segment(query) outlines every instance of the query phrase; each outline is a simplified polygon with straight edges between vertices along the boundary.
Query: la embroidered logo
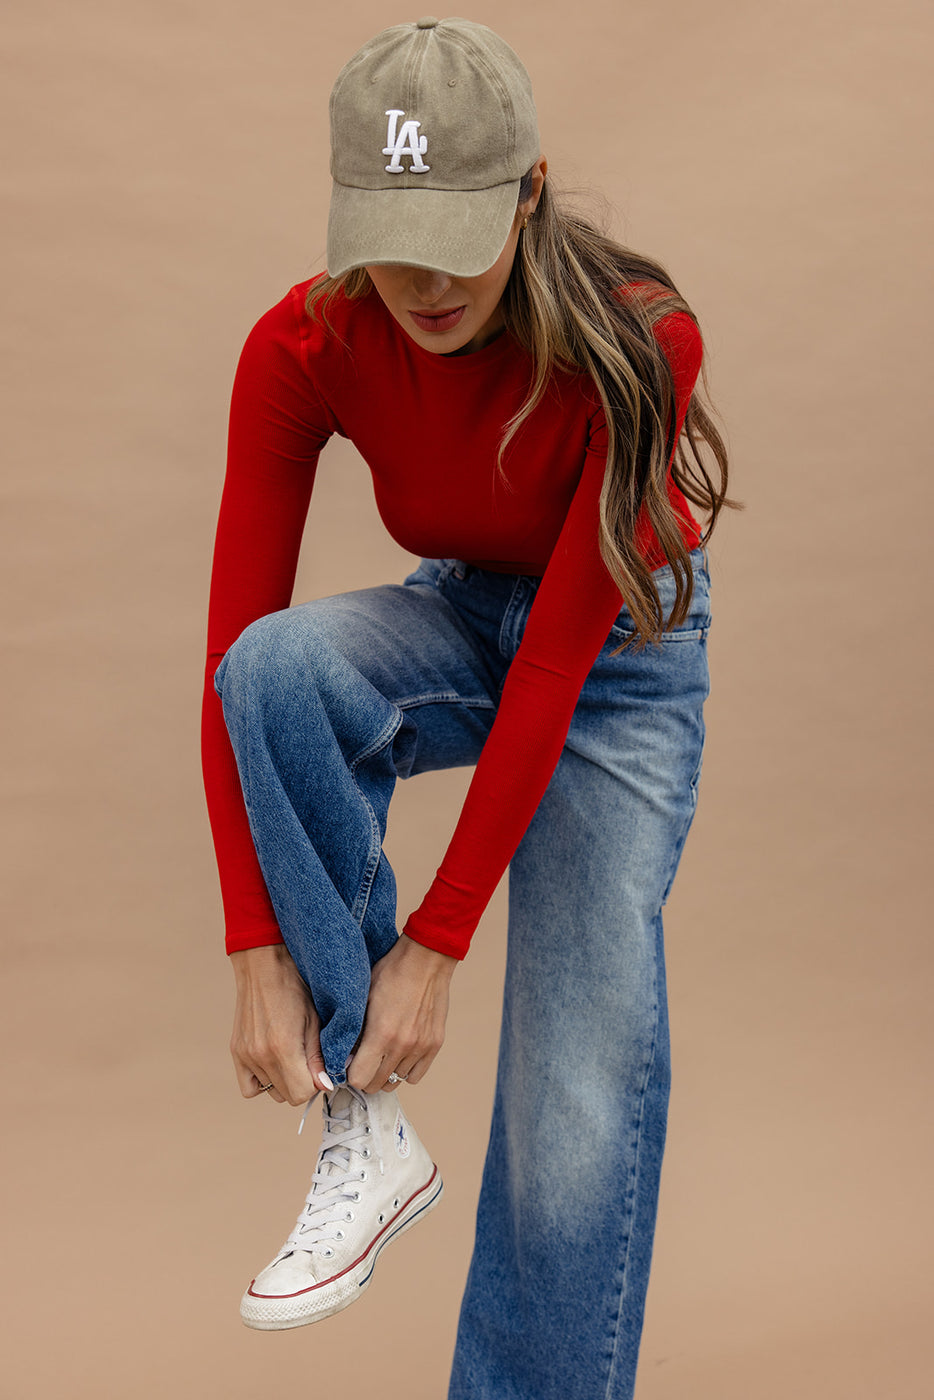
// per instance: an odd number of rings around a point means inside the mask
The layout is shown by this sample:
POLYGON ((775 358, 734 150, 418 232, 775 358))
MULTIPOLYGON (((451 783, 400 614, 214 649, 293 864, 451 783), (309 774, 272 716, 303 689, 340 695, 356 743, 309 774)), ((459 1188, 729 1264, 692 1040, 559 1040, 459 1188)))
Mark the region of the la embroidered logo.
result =
POLYGON ((391 109, 386 112, 388 119, 387 144, 381 153, 392 157, 391 162, 385 168, 388 173, 405 173, 405 168, 400 161, 403 156, 408 155, 411 159, 410 171, 414 173, 425 173, 431 168, 421 160, 427 152, 427 137, 419 134, 420 121, 413 119, 405 120, 400 128, 397 121, 406 115, 403 110, 391 109))

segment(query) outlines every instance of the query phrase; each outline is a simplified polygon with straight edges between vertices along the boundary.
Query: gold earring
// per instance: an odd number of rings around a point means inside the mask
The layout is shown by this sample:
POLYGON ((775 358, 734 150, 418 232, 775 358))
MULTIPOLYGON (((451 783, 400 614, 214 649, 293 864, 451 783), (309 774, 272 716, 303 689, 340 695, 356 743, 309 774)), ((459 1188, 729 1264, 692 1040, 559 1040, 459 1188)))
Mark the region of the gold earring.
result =
POLYGON ((524 217, 520 228, 524 231, 528 227, 529 221, 529 216, 524 217))

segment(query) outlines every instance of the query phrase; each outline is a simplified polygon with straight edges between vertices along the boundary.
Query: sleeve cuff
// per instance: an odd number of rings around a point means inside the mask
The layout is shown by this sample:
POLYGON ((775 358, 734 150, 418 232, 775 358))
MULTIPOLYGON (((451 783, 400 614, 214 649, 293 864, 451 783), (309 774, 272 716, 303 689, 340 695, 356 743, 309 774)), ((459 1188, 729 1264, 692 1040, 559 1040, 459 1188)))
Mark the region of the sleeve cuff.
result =
POLYGON ((405 935, 414 941, 437 952, 463 960, 469 950, 470 938, 457 938, 428 925, 424 926, 413 915, 406 923, 402 930, 405 935))
POLYGON ((285 943, 277 926, 273 924, 244 930, 228 931, 226 937, 226 951, 228 955, 235 952, 242 951, 255 947, 270 946, 285 943))

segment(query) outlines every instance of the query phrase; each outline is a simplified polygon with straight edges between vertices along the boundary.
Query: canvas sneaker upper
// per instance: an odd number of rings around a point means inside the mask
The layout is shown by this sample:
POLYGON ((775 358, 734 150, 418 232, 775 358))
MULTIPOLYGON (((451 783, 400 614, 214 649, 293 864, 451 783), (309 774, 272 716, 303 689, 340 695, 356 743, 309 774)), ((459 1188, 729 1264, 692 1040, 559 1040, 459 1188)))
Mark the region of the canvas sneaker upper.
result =
POLYGON ((384 1244, 411 1224, 441 1196, 440 1175, 405 1114, 396 1094, 380 1092, 369 1096, 346 1085, 323 1097, 323 1131, 316 1168, 302 1209, 292 1231, 271 1263, 254 1279, 240 1306, 245 1321, 254 1326, 289 1326, 315 1320, 348 1304, 368 1282, 376 1256, 384 1244), (285 1318, 278 1303, 287 1305, 285 1318))

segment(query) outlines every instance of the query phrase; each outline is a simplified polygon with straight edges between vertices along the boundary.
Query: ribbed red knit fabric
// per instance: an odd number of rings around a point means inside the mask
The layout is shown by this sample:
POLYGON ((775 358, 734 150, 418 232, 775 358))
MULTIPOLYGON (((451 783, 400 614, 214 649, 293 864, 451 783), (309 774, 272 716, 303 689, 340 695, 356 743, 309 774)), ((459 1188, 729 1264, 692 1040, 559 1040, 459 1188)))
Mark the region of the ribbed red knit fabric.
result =
MULTIPOLYGON (((319 452, 333 432, 351 439, 371 469, 378 510, 390 534, 404 548, 421 557, 462 559, 489 569, 543 576, 520 647, 510 667, 497 714, 444 859, 423 901, 403 927, 413 940, 463 958, 478 920, 531 820, 560 756, 581 687, 623 601, 598 555, 598 505, 605 465, 606 425, 596 390, 586 376, 561 373, 505 453, 505 482, 496 462, 503 427, 525 399, 531 375, 531 359, 506 332, 471 355, 443 356, 424 350, 401 330, 375 294, 352 303, 341 297, 332 306, 330 331, 305 313, 306 282, 294 288, 257 323, 243 347, 232 396, 227 474, 217 532, 211 594, 203 726, 205 782, 224 899, 228 951, 282 941, 251 839, 233 755, 212 681, 218 662, 243 629, 261 615, 289 606, 319 452)), ((657 323, 654 331, 672 367, 676 396, 676 436, 680 433, 703 355, 700 336, 690 316, 676 312, 657 323)), ((682 493, 670 481, 669 492, 688 549, 696 547, 701 533, 682 493)), ((653 569, 666 562, 648 521, 641 519, 637 545, 653 569)))

